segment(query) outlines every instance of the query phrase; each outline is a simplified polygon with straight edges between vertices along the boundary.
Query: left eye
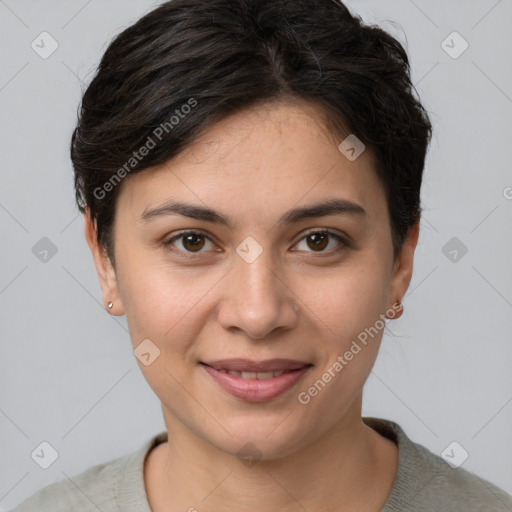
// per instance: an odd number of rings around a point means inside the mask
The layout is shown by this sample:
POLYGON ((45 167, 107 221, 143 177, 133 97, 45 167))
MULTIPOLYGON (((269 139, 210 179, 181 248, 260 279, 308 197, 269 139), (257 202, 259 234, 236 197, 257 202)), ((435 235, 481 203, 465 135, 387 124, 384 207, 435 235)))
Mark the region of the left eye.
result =
POLYGON ((333 249, 334 251, 339 250, 344 247, 348 246, 345 240, 340 236, 332 232, 325 230, 320 231, 316 231, 310 232, 304 236, 298 244, 296 244, 297 248, 302 242, 304 240, 307 247, 315 252, 329 252, 324 250, 329 246, 330 238, 336 240, 338 243, 338 247, 333 249))

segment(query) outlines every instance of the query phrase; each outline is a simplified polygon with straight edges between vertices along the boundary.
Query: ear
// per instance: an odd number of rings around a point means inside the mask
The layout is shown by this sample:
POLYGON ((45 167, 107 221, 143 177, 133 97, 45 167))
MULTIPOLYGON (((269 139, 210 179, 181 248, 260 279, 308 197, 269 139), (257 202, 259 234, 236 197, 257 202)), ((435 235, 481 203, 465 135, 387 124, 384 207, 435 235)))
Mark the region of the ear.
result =
MULTIPOLYGON (((419 236, 419 221, 410 228, 402 246, 400 253, 395 260, 392 273, 390 293, 393 304, 402 300, 406 293, 411 280, 413 268, 413 259, 419 236)), ((394 318, 398 318, 404 312, 402 307, 394 318)))
POLYGON ((106 249, 97 242, 96 233, 96 223, 92 221, 88 209, 84 215, 84 226, 85 236, 92 253, 102 292, 105 309, 110 313, 119 316, 124 314, 124 308, 121 301, 118 286, 116 272, 107 254, 106 249), (113 307, 109 309, 108 305, 109 301, 113 303, 113 307))

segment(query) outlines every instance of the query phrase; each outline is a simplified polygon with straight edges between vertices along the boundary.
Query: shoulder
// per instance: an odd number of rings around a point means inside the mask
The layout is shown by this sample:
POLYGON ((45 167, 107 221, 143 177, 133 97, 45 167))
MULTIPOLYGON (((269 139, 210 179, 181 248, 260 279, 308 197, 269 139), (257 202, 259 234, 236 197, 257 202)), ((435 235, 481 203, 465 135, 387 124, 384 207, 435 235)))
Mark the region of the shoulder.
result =
POLYGON ((56 512, 72 510, 78 510, 85 512, 101 510, 105 512, 116 509, 111 507, 115 502, 115 493, 120 470, 129 460, 128 456, 115 459, 92 467, 80 474, 66 478, 45 487, 32 495, 11 512, 56 512))
POLYGON ((512 497, 504 491, 485 479, 461 467, 452 467, 441 457, 432 453, 424 446, 414 443, 417 454, 417 460, 423 460, 418 472, 422 469, 429 478, 428 482, 417 473, 418 480, 425 483, 424 488, 419 490, 417 498, 426 504, 430 503, 447 508, 454 511, 475 512, 499 512, 512 511, 512 497))
POLYGON ((441 457, 433 453, 425 447, 412 441, 397 423, 377 418, 364 418, 364 422, 386 437, 390 438, 398 444, 399 452, 399 463, 394 483, 383 512, 407 511, 424 512, 435 510, 447 510, 455 512, 512 512, 512 496, 488 481, 461 467, 452 467, 441 457))
POLYGON ((123 505, 128 502, 138 506, 142 503, 140 510, 144 510, 146 496, 144 491, 143 470, 143 465, 145 457, 154 446, 162 440, 164 434, 161 433, 151 439, 135 452, 94 466, 77 475, 67 477, 43 488, 28 498, 10 512, 68 512, 73 509, 82 512, 117 512, 123 509, 123 505))

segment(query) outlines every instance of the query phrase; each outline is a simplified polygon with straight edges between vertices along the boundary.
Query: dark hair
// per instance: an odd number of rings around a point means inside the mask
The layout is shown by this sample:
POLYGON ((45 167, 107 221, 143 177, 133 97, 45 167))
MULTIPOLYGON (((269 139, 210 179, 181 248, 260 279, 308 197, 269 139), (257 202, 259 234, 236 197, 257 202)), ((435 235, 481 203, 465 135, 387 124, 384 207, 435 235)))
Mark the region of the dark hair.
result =
POLYGON ((384 187, 389 210, 394 253, 398 254, 410 227, 421 218, 420 191, 426 152, 431 137, 432 127, 427 114, 417 98, 411 82, 408 57, 402 44, 378 26, 367 25, 337 0, 171 0, 159 6, 115 37, 103 55, 96 74, 83 96, 77 124, 71 139, 71 157, 75 174, 76 200, 81 213, 88 211, 96 225, 98 242, 103 245, 114 265, 113 228, 116 199, 121 185, 115 186, 122 179, 174 157, 215 122, 241 109, 275 101, 304 100, 314 103, 325 120, 325 126, 339 141, 352 132, 370 149, 375 158, 375 170, 384 187), (144 157, 137 153, 145 147, 144 157))

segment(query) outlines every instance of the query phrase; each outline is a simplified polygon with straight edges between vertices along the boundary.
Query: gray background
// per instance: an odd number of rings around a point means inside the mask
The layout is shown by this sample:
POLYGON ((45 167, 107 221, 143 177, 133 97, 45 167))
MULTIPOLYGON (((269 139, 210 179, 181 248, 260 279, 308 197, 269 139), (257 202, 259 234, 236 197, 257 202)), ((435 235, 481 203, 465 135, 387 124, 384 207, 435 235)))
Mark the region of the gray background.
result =
MULTIPOLYGON (((103 308, 99 285, 74 199, 68 147, 82 91, 111 38, 157 4, 147 1, 51 0, 0 0, 0 43, 2 48, 0 72, 1 154, 0 222, 3 248, 0 254, 0 309, 2 332, 0 367, 0 510, 8 510, 43 486, 82 471, 95 464, 132 452, 164 427, 159 402, 143 378, 132 353, 125 318, 111 317, 103 308), (60 453, 54 464, 44 471, 32 460, 31 453, 44 440, 60 453), (48 31, 60 46, 45 60, 30 47, 42 31, 48 31), (58 248, 41 262, 31 249, 45 236, 58 248)), ((463 466, 512 493, 512 288, 511 253, 512 196, 511 147, 512 81, 512 1, 353 0, 346 3, 368 21, 377 22, 406 44, 412 60, 412 78, 433 120, 435 133, 428 157, 422 196, 424 212, 412 283, 404 300, 405 316, 390 323, 377 362, 366 386, 364 414, 396 420, 411 438, 439 454, 455 440, 470 454, 463 466), (470 45, 457 59, 447 54, 441 43, 456 30, 470 45), (442 249, 455 236, 455 245, 442 249)), ((460 40, 448 38, 452 53, 462 49, 460 40)))

